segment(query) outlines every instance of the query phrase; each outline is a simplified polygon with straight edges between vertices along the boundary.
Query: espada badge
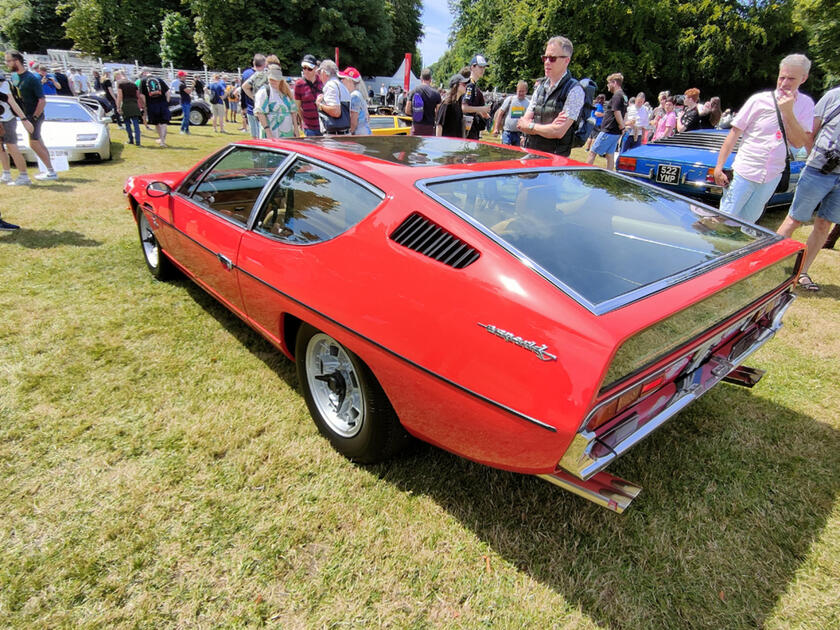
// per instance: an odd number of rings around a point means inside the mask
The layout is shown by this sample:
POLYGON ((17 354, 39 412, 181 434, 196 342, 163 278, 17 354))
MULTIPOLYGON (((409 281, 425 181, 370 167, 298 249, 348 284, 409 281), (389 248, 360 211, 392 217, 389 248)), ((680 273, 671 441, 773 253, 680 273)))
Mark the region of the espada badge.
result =
POLYGON ((476 323, 488 332, 506 341, 530 351, 537 355, 543 361, 548 361, 557 360, 557 356, 546 351, 548 347, 545 343, 541 345, 534 341, 525 340, 521 337, 492 325, 488 325, 478 322, 476 323))

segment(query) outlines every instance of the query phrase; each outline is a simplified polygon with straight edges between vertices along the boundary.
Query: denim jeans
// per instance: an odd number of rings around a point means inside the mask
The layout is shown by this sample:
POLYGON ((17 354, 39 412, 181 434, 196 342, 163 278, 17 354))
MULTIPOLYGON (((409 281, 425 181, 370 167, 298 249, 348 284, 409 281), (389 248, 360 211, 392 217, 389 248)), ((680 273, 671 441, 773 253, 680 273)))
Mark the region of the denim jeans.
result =
POLYGON ((511 131, 503 130, 502 135, 502 144, 515 146, 520 147, 521 132, 517 131, 511 131))
POLYGON ((309 129, 304 129, 304 135, 307 137, 314 137, 321 136, 323 135, 320 131, 317 131, 309 129))
POLYGON ((754 224, 762 215, 766 205, 774 193, 782 175, 780 173, 767 182, 761 183, 748 180, 735 172, 728 186, 723 193, 720 204, 720 211, 754 224))
POLYGON ((125 118, 124 120, 128 138, 128 143, 140 146, 140 140, 141 136, 140 131, 140 118, 135 116, 136 117, 125 118))
POLYGON ((190 122, 189 120, 191 107, 191 103, 182 103, 182 112, 183 116, 181 125, 180 130, 185 133, 189 133, 190 122))

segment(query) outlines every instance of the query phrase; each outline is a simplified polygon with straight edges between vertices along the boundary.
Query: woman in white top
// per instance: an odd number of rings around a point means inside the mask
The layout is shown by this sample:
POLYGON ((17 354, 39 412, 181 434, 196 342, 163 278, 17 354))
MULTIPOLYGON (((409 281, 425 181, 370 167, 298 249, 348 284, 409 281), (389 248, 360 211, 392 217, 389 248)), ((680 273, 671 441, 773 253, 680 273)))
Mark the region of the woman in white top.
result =
POLYGON ((297 107, 292 93, 279 65, 271 64, 268 68, 268 83, 260 88, 255 94, 253 111, 261 127, 260 138, 296 137, 300 135, 296 113, 297 107))

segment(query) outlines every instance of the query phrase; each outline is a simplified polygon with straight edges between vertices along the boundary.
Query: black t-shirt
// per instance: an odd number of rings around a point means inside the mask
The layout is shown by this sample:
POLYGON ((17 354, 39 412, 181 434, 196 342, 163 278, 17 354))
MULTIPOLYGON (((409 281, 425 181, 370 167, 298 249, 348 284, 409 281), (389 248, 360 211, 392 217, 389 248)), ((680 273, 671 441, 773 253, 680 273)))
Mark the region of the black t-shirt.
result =
POLYGON ((684 127, 684 131, 690 131, 700 129, 701 125, 700 116, 697 107, 693 107, 684 111, 681 117, 681 121, 684 127))
POLYGON ((73 93, 71 89, 69 84, 69 80, 65 73, 58 72, 53 72, 54 75, 60 86, 57 92, 58 95, 69 96, 73 96, 73 93))
POLYGON ((618 90, 611 98, 606 105, 602 125, 602 131, 611 134, 621 134, 621 130, 615 116, 615 112, 620 112, 623 120, 626 113, 627 107, 625 96, 622 90, 618 90))
POLYGON ((191 94, 186 91, 189 87, 185 80, 182 79, 178 87, 178 93, 180 100, 180 104, 191 104, 191 94))
MULTIPOLYGON (((466 91, 462 98, 462 104, 478 107, 485 105, 485 100, 483 94, 475 82, 471 80, 466 85, 466 91)), ((467 134, 467 138, 474 139, 478 139, 480 131, 486 128, 483 117, 477 113, 470 113, 474 118, 470 130, 467 134)))
POLYGON ((115 101, 112 95, 112 83, 110 79, 106 79, 101 82, 101 88, 104 92, 106 99, 113 104, 115 101))
POLYGON ((205 86, 203 82, 199 79, 195 79, 194 84, 194 94, 198 98, 204 99, 204 90, 205 86))
POLYGON ((438 109, 436 124, 442 126, 442 135, 448 137, 463 138, 463 115, 460 102, 456 100, 453 102, 443 102, 438 109))
POLYGON ((167 94, 169 90, 169 86, 162 79, 155 77, 146 77, 141 82, 140 90, 146 98, 148 103, 167 102, 167 94))
POLYGON ((435 111, 441 100, 440 93, 429 85, 425 84, 420 84, 408 95, 414 111, 414 95, 419 94, 423 102, 423 120, 414 124, 431 125, 435 125, 435 111))

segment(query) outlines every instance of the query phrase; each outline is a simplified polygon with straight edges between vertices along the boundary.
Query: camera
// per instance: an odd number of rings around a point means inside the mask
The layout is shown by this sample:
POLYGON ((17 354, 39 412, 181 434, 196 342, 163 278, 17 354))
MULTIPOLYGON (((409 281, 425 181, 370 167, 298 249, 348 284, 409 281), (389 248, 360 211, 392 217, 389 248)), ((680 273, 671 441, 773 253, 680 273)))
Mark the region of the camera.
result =
POLYGON ((824 156, 825 160, 824 164, 820 169, 820 174, 831 174, 840 164, 840 151, 835 149, 832 149, 825 151, 824 156))

